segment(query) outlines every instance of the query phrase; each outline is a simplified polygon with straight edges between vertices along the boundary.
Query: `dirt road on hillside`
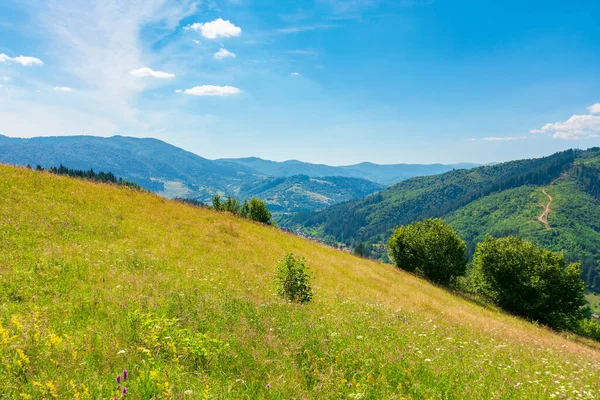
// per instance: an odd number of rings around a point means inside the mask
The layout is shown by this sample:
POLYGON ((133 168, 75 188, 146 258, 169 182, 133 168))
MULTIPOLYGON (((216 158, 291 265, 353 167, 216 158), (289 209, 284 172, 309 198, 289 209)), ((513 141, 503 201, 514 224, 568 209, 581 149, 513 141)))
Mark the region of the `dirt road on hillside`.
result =
POLYGON ((546 189, 542 189, 542 192, 547 196, 549 200, 547 204, 543 213, 538 216, 538 220, 544 224, 546 230, 550 230, 551 228, 549 224, 548 223, 547 218, 550 211, 550 207, 553 200, 552 196, 548 194, 545 190, 546 189))

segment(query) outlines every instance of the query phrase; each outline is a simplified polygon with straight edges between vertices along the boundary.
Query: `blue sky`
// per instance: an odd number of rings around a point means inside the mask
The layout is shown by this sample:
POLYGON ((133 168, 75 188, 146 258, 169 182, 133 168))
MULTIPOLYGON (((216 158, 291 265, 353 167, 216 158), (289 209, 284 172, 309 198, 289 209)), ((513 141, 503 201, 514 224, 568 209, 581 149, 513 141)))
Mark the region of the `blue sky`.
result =
POLYGON ((20 137, 84 134, 110 136, 115 134, 159 138, 208 158, 255 156, 276 160, 294 159, 338 165, 367 161, 380 163, 489 162, 546 155, 563 148, 600 146, 600 1, 395 0, 319 0, 305 1, 225 0, 221 1, 161 0, 7 0, 0 3, 0 133, 20 137))

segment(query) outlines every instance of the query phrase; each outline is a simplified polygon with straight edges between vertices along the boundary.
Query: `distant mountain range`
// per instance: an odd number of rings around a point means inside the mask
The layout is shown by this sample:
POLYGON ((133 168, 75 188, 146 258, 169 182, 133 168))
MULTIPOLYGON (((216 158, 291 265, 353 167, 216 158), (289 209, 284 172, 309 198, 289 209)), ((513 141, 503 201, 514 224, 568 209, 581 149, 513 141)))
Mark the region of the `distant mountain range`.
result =
POLYGON ((338 167, 293 161, 277 162, 253 158, 210 160, 156 139, 115 136, 107 138, 90 136, 39 137, 28 139, 12 138, 0 135, 0 162, 19 165, 41 165, 45 168, 62 164, 71 168, 109 171, 120 177, 135 182, 148 189, 168 197, 188 197, 207 202, 216 193, 246 198, 253 196, 266 200, 272 210, 278 212, 290 212, 319 209, 341 202, 357 199, 381 190, 390 185, 415 176, 431 175, 460 168, 470 167, 475 164, 435 165, 402 164, 392 165, 380 165, 368 163, 338 167))
POLYGON ((323 240, 330 244, 343 243, 352 247, 364 242, 371 256, 387 257, 385 244, 394 227, 431 217, 440 217, 448 221, 467 242, 469 253, 473 253, 476 243, 483 240, 486 235, 498 236, 517 235, 554 251, 564 251, 568 259, 582 262, 584 274, 583 278, 593 290, 600 291, 600 148, 586 150, 570 150, 542 158, 515 161, 465 170, 457 170, 433 176, 411 178, 370 196, 329 207, 321 211, 308 212, 282 217, 279 222, 282 226, 323 240), (543 216, 547 206, 549 210, 546 227, 543 216))

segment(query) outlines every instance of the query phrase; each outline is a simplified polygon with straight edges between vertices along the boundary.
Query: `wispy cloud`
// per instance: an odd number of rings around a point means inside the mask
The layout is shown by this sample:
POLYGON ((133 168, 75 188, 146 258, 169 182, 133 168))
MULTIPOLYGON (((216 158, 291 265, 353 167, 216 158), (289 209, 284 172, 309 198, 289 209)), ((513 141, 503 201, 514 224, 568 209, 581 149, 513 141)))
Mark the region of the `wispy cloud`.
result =
POLYGON ((318 24, 316 25, 312 25, 298 26, 283 28, 275 30, 275 34, 291 34, 304 32, 318 30, 327 29, 331 29, 339 26, 335 24, 318 24))
POLYGON ((588 107, 588 111, 593 114, 595 114, 600 113, 600 103, 596 103, 588 107))
POLYGON ((111 120, 110 126, 115 123, 132 124, 139 124, 136 108, 133 104, 136 94, 153 84, 147 80, 133 78, 129 72, 155 59, 156 55, 145 53, 145 47, 141 42, 141 30, 147 26, 153 26, 165 32, 174 31, 178 26, 180 20, 196 11, 195 0, 180 0, 176 2, 165 0, 91 0, 84 2, 77 0, 46 0, 33 2, 30 10, 36 23, 44 33, 44 43, 55 61, 55 66, 72 75, 86 91, 86 101, 79 106, 94 111, 100 116, 111 120))
POLYGON ((309 49, 298 49, 294 50, 291 50, 287 51, 287 54, 294 55, 313 56, 317 55, 318 53, 317 51, 309 49))
POLYGON ((214 58, 218 60, 222 60, 228 58, 235 58, 236 56, 235 54, 231 52, 224 48, 220 48, 213 56, 214 58))
POLYGON ((507 141, 522 140, 530 138, 527 136, 505 136, 503 137, 485 137, 481 140, 488 141, 507 141))
POLYGON ((299 76, 302 75, 298 72, 293 72, 289 75, 294 76, 299 76))
POLYGON ((55 92, 56 91, 63 92, 71 92, 74 90, 71 87, 63 86, 59 87, 54 87, 55 92))
POLYGON ((20 64, 27 67, 34 66, 42 66, 44 63, 39 58, 21 55, 16 57, 11 57, 1 52, 0 57, 0 63, 15 63, 20 64))
POLYGON ((189 25, 184 28, 187 30, 193 30, 201 33, 204 38, 211 39, 235 37, 240 36, 242 32, 241 28, 236 26, 228 20, 223 20, 222 18, 218 18, 218 19, 210 22, 204 23, 194 23, 189 25))
POLYGON ((203 86, 198 86, 188 89, 176 91, 176 92, 196 96, 226 96, 235 95, 241 93, 241 89, 231 86, 223 86, 205 85, 201 85, 203 86))
POLYGON ((176 77, 176 75, 171 73, 160 71, 155 71, 148 67, 143 67, 138 69, 134 69, 129 72, 132 75, 138 77, 149 77, 159 79, 172 79, 176 77))

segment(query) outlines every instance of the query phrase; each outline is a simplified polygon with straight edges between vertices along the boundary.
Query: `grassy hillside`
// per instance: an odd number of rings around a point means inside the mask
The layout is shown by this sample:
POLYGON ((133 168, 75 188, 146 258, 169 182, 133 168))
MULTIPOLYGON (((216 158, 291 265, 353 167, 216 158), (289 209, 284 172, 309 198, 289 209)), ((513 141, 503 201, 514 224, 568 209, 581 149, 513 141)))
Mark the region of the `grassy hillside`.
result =
POLYGON ((348 255, 262 225, 167 200, 151 194, 12 167, 0 167, 0 398, 119 398, 115 376, 128 369, 127 398, 296 399, 312 398, 413 399, 516 398, 599 397, 600 351, 595 344, 561 336, 493 310, 484 309, 392 267, 348 255), (305 257, 314 274, 315 300, 305 306, 284 303, 273 294, 275 264, 288 250, 305 257))

